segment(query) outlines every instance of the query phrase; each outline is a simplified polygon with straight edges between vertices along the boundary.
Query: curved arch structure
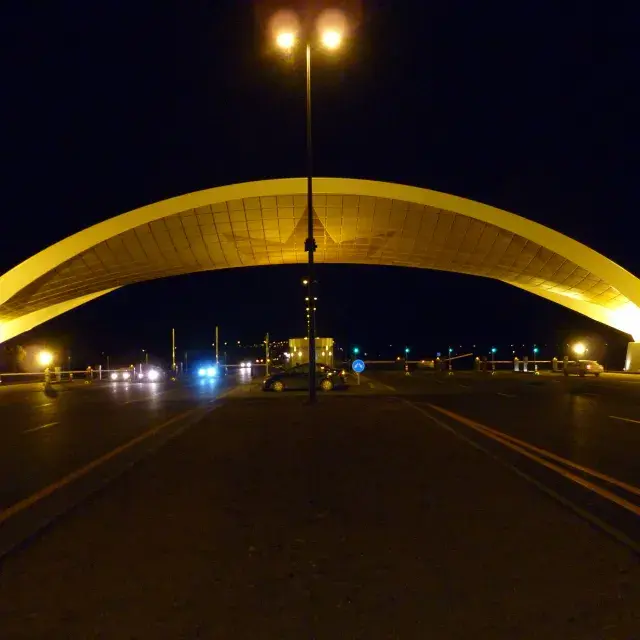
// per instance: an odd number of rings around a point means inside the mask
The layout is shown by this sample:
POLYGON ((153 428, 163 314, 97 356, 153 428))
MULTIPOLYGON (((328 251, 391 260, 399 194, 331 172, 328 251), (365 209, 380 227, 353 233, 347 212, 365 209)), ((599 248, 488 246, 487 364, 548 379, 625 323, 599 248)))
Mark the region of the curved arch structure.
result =
MULTIPOLYGON (((473 201, 425 189, 389 183, 343 178, 315 178, 314 183, 314 231, 318 245, 317 262, 390 265, 451 271, 497 279, 555 302, 640 339, 640 279, 594 250, 549 228, 516 215, 473 201)), ((0 342, 5 341, 52 318, 126 284, 173 275, 226 268, 307 262, 303 243, 306 236, 306 179, 291 178, 236 184, 191 193, 142 207, 92 226, 49 247, 0 276, 0 342)))

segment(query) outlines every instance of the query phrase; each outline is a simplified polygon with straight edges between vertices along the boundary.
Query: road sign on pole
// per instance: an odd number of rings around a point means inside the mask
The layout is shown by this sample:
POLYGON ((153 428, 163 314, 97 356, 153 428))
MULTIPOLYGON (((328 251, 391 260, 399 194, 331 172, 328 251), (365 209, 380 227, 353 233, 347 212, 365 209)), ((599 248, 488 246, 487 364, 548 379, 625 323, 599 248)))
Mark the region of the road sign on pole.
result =
POLYGON ((352 362, 352 368, 355 373, 356 373, 357 379, 357 383, 359 386, 360 382, 360 374, 365 368, 365 364, 362 360, 358 359, 357 359, 352 362))

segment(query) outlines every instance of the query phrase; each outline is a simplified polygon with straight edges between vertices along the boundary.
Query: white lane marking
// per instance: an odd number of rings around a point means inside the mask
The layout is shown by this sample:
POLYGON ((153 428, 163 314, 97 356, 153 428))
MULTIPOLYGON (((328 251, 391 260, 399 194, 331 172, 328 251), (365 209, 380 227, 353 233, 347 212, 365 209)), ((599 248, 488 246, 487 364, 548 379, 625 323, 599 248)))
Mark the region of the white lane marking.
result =
POLYGON ((41 426, 26 430, 22 433, 27 433, 34 432, 39 430, 48 428, 59 424, 59 422, 52 422, 41 426))
POLYGON ((49 406, 55 403, 51 402, 48 402, 50 403, 46 403, 39 405, 37 405, 37 408, 49 406))
POLYGON ((509 398, 515 398, 518 396, 511 394, 497 392, 497 395, 509 398))
POLYGON ((382 386, 391 391, 396 391, 395 387, 392 386, 384 383, 379 383, 383 385, 382 386))
POLYGON ((465 388, 468 388, 472 385, 468 384, 458 383, 458 386, 465 388))
POLYGON ((373 389, 374 387, 373 383, 369 382, 368 385, 369 387, 373 389))
POLYGON ((633 419, 622 417, 610 415, 610 418, 623 421, 638 424, 640 424, 640 420, 633 419))

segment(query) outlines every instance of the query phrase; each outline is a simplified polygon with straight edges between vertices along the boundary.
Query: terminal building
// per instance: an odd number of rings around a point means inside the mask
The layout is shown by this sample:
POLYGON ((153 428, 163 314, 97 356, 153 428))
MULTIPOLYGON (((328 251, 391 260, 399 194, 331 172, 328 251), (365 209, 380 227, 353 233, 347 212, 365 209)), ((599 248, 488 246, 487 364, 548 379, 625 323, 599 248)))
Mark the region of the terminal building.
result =
MULTIPOLYGON (((289 344, 290 362, 292 366, 308 362, 310 361, 309 354, 308 338, 289 338, 289 344)), ((317 337, 315 341, 316 347, 316 363, 334 367, 334 339, 317 337)))

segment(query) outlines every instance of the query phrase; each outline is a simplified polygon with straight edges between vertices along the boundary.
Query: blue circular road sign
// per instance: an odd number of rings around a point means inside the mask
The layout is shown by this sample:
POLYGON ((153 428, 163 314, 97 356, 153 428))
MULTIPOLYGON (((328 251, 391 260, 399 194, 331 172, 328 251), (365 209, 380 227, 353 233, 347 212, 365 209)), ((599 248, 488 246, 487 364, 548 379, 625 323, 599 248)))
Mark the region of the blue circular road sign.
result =
POLYGON ((352 366, 353 371, 357 373, 361 373, 365 368, 365 364, 362 360, 358 359, 353 361, 352 366))

